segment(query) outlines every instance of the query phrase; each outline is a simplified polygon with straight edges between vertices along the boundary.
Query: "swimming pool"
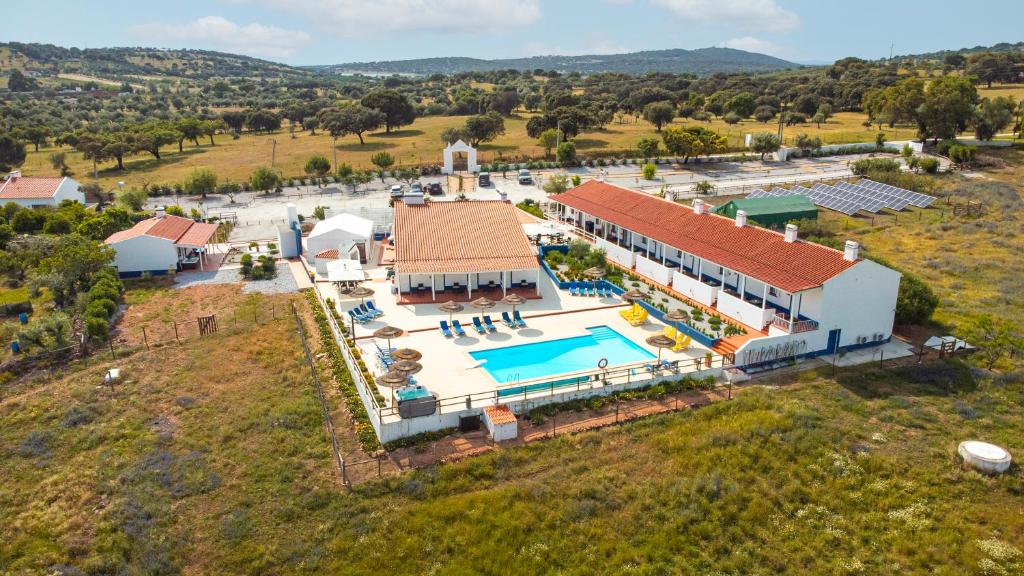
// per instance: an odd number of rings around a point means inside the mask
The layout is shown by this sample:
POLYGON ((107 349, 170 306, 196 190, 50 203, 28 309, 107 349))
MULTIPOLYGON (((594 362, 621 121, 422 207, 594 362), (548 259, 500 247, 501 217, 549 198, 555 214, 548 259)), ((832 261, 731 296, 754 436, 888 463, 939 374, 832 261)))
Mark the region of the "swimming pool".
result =
POLYGON ((469 353, 474 360, 483 361, 481 366, 497 383, 502 384, 588 370, 596 370, 601 359, 607 359, 609 366, 648 361, 656 356, 607 326, 587 327, 589 334, 581 336, 472 352, 469 353))

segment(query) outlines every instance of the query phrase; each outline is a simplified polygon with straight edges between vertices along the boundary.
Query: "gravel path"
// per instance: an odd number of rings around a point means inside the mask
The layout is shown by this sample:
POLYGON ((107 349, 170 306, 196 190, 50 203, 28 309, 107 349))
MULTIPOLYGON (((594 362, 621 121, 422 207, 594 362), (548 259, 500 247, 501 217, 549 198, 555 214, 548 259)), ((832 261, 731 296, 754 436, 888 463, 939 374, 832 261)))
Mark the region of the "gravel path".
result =
MULTIPOLYGON (((242 289, 246 293, 253 293, 257 292, 266 294, 283 293, 289 293, 298 291, 298 287, 290 270, 287 266, 279 266, 276 277, 268 280, 260 280, 244 281, 242 289)), ((175 287, 182 288, 199 285, 229 284, 242 282, 238 266, 233 268, 221 269, 214 272, 191 272, 179 275, 176 280, 175 287)))

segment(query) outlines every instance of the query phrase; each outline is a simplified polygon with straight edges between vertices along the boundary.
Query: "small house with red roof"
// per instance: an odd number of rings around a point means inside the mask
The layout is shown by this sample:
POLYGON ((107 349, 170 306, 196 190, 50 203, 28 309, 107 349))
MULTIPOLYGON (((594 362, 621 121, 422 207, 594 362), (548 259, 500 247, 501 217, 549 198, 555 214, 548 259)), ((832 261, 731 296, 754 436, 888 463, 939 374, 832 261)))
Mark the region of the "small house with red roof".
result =
POLYGON ((29 208, 58 205, 66 199, 85 205, 85 196, 80 190, 80 184, 70 177, 28 177, 22 176, 20 171, 12 171, 8 177, 0 183, 0 204, 11 202, 25 208, 29 208))
POLYGON ((116 251, 114 265, 123 277, 137 276, 147 272, 155 275, 188 269, 204 269, 207 264, 209 246, 217 230, 217 224, 199 222, 186 218, 166 214, 163 209, 158 209, 153 217, 139 222, 129 229, 114 233, 104 242, 116 251))
POLYGON ((721 315, 766 333, 768 341, 781 346, 798 341, 804 352, 830 351, 887 342, 891 337, 901 274, 862 256, 857 242, 847 241, 842 251, 800 239, 796 225, 789 224, 783 233, 748 224, 746 212, 739 210, 734 219, 712 213, 701 199, 695 199, 691 207, 595 179, 551 198, 561 219, 607 254, 608 259, 715 311, 721 315))

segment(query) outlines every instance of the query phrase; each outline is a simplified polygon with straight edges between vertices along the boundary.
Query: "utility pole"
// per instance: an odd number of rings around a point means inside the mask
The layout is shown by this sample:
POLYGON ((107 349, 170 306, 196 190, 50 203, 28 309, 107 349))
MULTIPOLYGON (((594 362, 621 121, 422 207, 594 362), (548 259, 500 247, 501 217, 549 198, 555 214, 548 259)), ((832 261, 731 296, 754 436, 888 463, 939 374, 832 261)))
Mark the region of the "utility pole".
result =
POLYGON ((276 139, 271 139, 270 141, 272 145, 272 155, 271 168, 274 168, 276 159, 276 139))
POLYGON ((336 172, 338 170, 337 155, 337 139, 335 136, 333 139, 333 144, 332 148, 333 152, 333 157, 334 161, 333 166, 336 172))

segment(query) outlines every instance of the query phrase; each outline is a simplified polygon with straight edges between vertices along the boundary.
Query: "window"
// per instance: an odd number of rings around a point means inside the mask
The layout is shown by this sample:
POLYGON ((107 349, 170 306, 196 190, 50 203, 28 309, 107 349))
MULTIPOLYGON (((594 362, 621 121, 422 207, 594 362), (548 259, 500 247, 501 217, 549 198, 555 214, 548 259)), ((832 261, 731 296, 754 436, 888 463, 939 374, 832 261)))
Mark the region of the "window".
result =
POLYGON ((678 258, 682 258, 682 252, 681 250, 677 250, 675 251, 677 259, 678 258))
POLYGON ((773 287, 769 287, 768 294, 770 296, 775 297, 779 297, 780 293, 778 289, 773 287))
POLYGON ((647 244, 647 240, 646 237, 641 236, 640 241, 640 242, 642 245, 646 245, 647 244))

